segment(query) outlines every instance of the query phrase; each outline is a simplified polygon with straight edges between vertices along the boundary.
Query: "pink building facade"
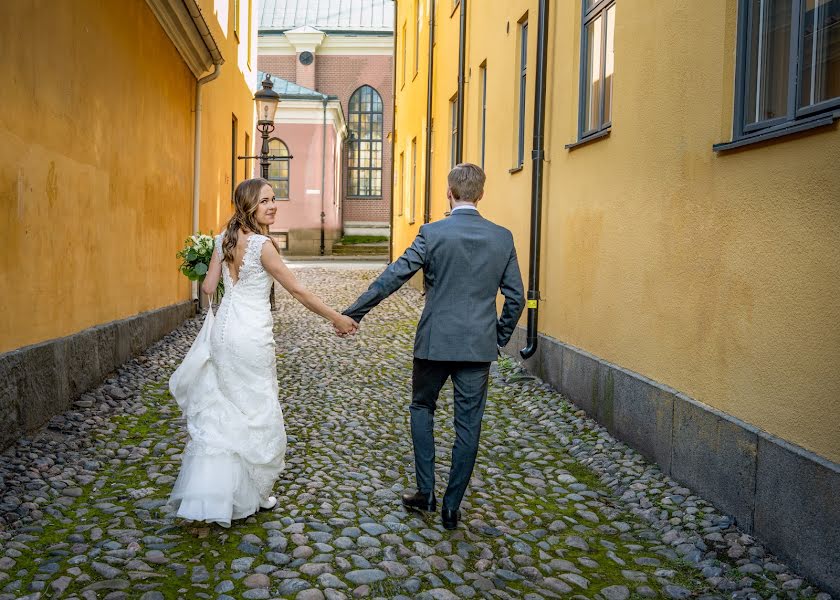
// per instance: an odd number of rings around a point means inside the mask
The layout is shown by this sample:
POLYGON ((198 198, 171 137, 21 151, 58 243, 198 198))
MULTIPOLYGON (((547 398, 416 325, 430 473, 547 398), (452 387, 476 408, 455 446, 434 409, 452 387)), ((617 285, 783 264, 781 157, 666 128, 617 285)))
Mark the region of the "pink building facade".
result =
POLYGON ((343 111, 339 100, 276 77, 272 77, 274 88, 280 95, 280 103, 275 118, 275 129, 269 140, 270 155, 290 157, 286 160, 273 161, 269 168, 269 180, 274 188, 278 206, 277 217, 271 231, 288 255, 308 255, 330 254, 335 240, 341 237, 343 231, 341 205, 344 142, 348 134, 343 111))
MULTIPOLYGON (((287 254, 320 254, 321 208, 324 204, 324 253, 330 253, 333 241, 345 234, 390 235, 391 177, 391 136, 393 122, 393 0, 364 0, 362 12, 346 10, 348 5, 337 0, 262 0, 258 41, 258 69, 272 76, 282 100, 277 112, 275 136, 294 158, 288 161, 288 183, 281 182, 277 189, 289 192, 277 219, 278 237, 288 245, 287 254), (325 96, 326 100, 326 153, 323 144, 325 96), (321 191, 322 162, 326 175, 323 195, 321 191)), ((273 165, 273 174, 278 176, 278 167, 273 165)))

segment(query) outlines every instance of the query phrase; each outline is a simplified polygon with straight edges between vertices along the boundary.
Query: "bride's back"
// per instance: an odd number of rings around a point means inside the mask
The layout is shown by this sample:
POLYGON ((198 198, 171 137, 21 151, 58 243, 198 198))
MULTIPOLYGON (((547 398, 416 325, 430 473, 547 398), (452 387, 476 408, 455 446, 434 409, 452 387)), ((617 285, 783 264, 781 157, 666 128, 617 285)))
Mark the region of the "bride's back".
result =
POLYGON ((238 231, 236 238, 236 242, 231 249, 233 260, 226 259, 224 248, 225 234, 220 234, 216 239, 222 264, 222 277, 225 287, 225 298, 235 296, 247 301, 254 300, 264 300, 267 308, 269 291, 273 280, 267 273, 261 263, 261 253, 263 245, 270 240, 267 236, 255 233, 238 231))
POLYGON ((245 255, 248 250, 251 237, 255 234, 240 232, 238 233, 236 246, 233 250, 233 261, 224 260, 227 263, 230 275, 235 284, 240 278, 241 269, 244 263, 245 255))

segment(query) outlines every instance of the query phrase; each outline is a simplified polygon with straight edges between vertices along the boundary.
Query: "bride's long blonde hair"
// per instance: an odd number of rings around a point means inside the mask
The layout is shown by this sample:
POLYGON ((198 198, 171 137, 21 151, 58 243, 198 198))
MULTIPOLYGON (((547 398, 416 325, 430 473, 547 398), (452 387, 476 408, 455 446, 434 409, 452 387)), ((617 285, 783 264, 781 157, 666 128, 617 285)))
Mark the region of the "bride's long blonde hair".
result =
POLYGON ((271 184, 264 178, 253 178, 242 181, 236 188, 234 194, 234 203, 235 211, 226 226, 222 244, 222 252, 224 260, 234 263, 234 251, 237 246, 239 231, 258 233, 268 236, 272 243, 279 252, 279 248, 276 242, 269 234, 268 227, 256 222, 256 213, 260 198, 260 193, 263 187, 271 184))

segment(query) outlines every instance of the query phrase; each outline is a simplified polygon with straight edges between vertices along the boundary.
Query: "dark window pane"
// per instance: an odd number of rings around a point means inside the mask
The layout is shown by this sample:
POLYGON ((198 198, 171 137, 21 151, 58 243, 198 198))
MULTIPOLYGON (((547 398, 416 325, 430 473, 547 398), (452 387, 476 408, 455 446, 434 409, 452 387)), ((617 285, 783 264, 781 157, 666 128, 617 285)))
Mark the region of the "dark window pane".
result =
POLYGON ((584 132, 596 130, 600 125, 600 110, 602 87, 601 75, 602 71, 601 55, 602 41, 602 21, 603 15, 599 15, 596 19, 587 24, 585 32, 586 42, 584 122, 584 132))
POLYGON ((745 111, 746 123, 750 124, 785 116, 787 111, 792 5, 791 0, 750 0, 750 19, 751 33, 749 45, 746 104, 745 111))
POLYGON ((349 181, 350 179, 349 186, 351 195, 357 195, 358 183, 358 171, 355 169, 350 169, 349 174, 349 181))
POLYGON ((526 76, 527 64, 527 45, 528 27, 526 22, 521 27, 520 69, 519 86, 518 113, 517 152, 517 164, 522 165, 524 161, 525 127, 525 118, 527 82, 526 76))
POLYGON ((369 171, 359 171, 359 195, 369 195, 369 171))
POLYGON ((520 59, 520 70, 524 73, 527 68, 527 55, 528 33, 528 26, 527 22, 522 24, 521 29, 521 36, 520 59))
MULTIPOLYGON (((287 199, 289 196, 289 160, 270 160, 268 170, 268 178, 272 185, 276 198, 287 199)), ((277 139, 273 139, 269 141, 269 154, 273 156, 289 156, 288 147, 281 141, 277 139)))
POLYGON ((835 98, 840 97, 840 0, 806 0, 803 28, 804 37, 803 44, 803 57, 800 69, 800 93, 799 106, 804 107, 835 98))
POLYGON ((611 109, 614 67, 614 41, 615 13, 616 7, 614 5, 606 11, 606 48, 604 61, 605 65, 604 70, 605 74, 604 79, 604 123, 611 122, 611 109))

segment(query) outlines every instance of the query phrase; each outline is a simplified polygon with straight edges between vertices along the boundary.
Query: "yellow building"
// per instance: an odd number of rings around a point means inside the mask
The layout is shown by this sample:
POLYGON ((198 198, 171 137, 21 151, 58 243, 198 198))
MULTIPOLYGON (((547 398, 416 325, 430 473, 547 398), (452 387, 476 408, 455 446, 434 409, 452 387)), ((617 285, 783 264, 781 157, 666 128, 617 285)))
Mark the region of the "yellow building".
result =
MULTIPOLYGON (((840 592, 840 342, 840 41, 838 2, 796 1, 773 16, 779 27, 767 29, 768 15, 754 13, 766 4, 734 0, 685 2, 572 0, 552 3, 546 21, 544 155, 539 255, 538 352, 526 363, 614 433, 660 464, 664 471, 712 500, 821 585, 840 592)), ((396 92, 393 250, 396 256, 407 247, 426 218, 440 219, 447 208, 445 179, 461 136, 462 160, 484 165, 488 178, 481 213, 514 231, 523 274, 529 273, 534 134, 541 1, 397 0, 396 92), (463 55, 463 121, 458 120, 459 56, 463 55), (430 22, 434 21, 432 81, 429 87, 430 22)), ((525 320, 508 350, 512 355, 525 345, 525 320)))
POLYGON ((113 368, 178 325, 192 310, 190 283, 179 271, 175 254, 195 227, 216 232, 231 212, 231 189, 252 169, 234 156, 249 154, 254 118, 256 16, 250 0, 155 0, 44 2, 22 0, 0 4, 0 78, 4 83, 0 128, 0 279, 4 293, 0 327, 0 447, 67 408, 71 399, 103 378, 113 368), (200 112, 196 111, 197 89, 201 78, 200 112), (197 190, 198 210, 192 204, 197 190))

